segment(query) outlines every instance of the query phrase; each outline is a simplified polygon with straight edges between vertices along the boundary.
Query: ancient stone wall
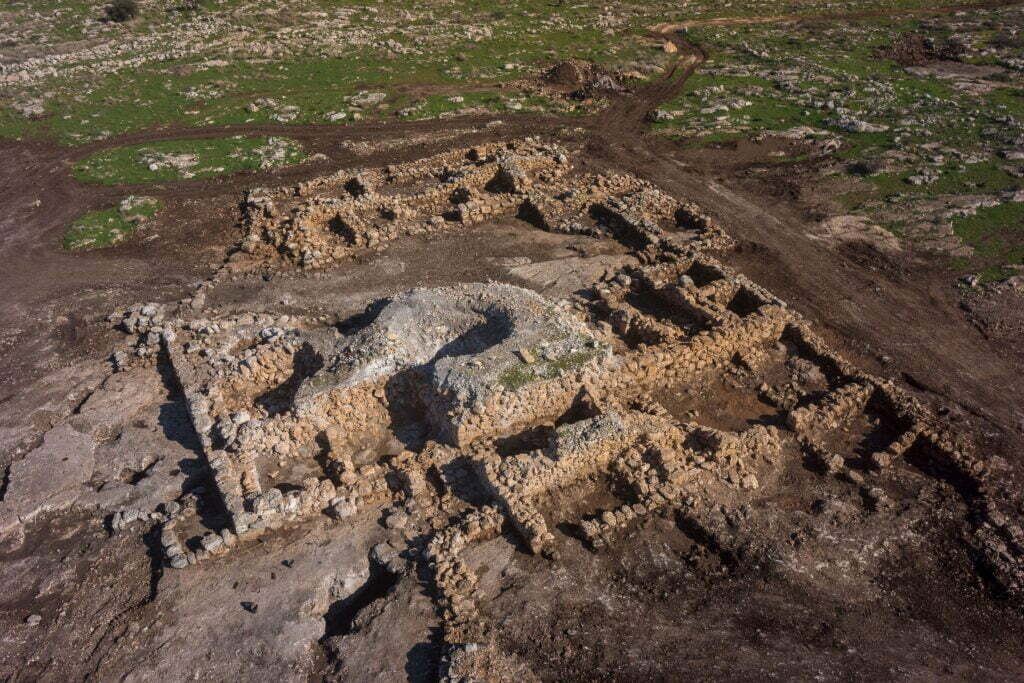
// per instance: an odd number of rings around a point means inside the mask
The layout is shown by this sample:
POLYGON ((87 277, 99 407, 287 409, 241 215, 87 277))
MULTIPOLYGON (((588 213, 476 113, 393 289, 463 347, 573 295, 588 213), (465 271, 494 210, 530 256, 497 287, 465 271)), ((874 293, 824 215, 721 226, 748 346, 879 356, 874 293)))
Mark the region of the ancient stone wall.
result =
MULTIPOLYGON (((964 443, 892 384, 862 372, 834 353, 786 303, 711 255, 731 243, 723 228, 699 208, 630 175, 574 173, 564 148, 530 139, 485 145, 386 168, 344 171, 294 187, 252 191, 247 198, 243 238, 233 263, 319 268, 408 235, 451 230, 482 229, 490 219, 515 216, 543 230, 617 241, 631 251, 631 264, 569 300, 557 303, 515 286, 493 283, 413 291, 390 298, 376 321, 355 335, 343 336, 316 320, 245 316, 185 321, 142 309, 128 311, 122 326, 140 338, 140 359, 161 345, 178 377, 230 525, 187 537, 196 511, 185 505, 166 522, 161 540, 169 565, 179 568, 221 553, 242 539, 323 513, 342 520, 390 501, 412 501, 459 513, 461 521, 438 529, 423 555, 431 565, 448 642, 481 634, 480 611, 472 596, 476 579, 460 555, 468 545, 500 534, 505 520, 532 552, 549 552, 558 498, 612 479, 627 498, 574 521, 593 548, 603 547, 634 520, 666 507, 686 507, 695 488, 713 483, 730 491, 753 493, 785 453, 801 452, 828 471, 852 479, 861 476, 847 459, 824 445, 867 413, 884 422, 893 439, 866 459, 878 471, 921 453, 969 473, 976 465, 964 443), (733 432, 674 417, 651 395, 667 387, 694 388, 737 372, 758 373, 762 364, 797 361, 822 380, 818 389, 764 386, 760 397, 783 411, 777 427, 758 423, 733 432), (423 445, 380 446, 409 425, 426 435, 423 445), (536 430, 547 430, 547 445, 516 449, 508 445, 536 430)), ((993 516, 992 547, 1019 536, 993 516)))

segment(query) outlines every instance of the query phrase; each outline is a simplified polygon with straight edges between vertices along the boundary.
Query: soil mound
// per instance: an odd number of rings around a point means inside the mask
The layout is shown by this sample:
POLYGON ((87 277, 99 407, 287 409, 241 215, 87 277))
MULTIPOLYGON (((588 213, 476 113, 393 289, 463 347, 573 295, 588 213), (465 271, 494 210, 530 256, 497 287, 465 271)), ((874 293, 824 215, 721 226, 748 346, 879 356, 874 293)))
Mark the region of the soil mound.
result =
POLYGON ((935 60, 956 61, 962 61, 970 52, 967 46, 959 39, 954 36, 945 40, 937 41, 913 32, 904 32, 899 35, 890 46, 879 50, 879 56, 885 59, 890 59, 905 67, 923 66, 935 60))
POLYGON ((567 60, 554 65, 544 74, 543 79, 546 84, 568 90, 572 96, 583 98, 590 97, 599 92, 621 92, 625 90, 615 75, 598 65, 582 60, 567 60))
POLYGON ((890 46, 881 50, 880 54, 883 58, 890 59, 903 66, 921 66, 934 58, 933 48, 928 40, 919 34, 911 32, 904 32, 899 35, 890 46))
POLYGON ((568 60, 559 63, 549 69, 544 75, 544 80, 549 84, 559 86, 572 88, 581 86, 589 79, 592 65, 587 62, 576 60, 568 60))

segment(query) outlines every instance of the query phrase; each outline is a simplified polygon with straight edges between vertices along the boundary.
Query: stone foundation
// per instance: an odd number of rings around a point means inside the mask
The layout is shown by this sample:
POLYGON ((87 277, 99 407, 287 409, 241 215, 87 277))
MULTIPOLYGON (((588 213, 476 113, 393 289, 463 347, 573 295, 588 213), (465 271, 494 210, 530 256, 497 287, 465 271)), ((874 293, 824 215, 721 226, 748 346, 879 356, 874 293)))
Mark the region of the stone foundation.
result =
MULTIPOLYGON (((467 546, 509 530, 532 552, 553 555, 559 502, 613 480, 617 501, 568 519, 595 550, 610 544, 622 529, 655 512, 688 505, 696 490, 750 496, 778 469, 785 453, 801 453, 826 471, 858 481, 859 468, 880 472, 904 457, 926 455, 969 473, 977 465, 966 446, 896 386, 861 371, 830 350, 785 302, 713 257, 731 243, 723 229, 699 210, 630 175, 576 173, 568 149, 529 139, 463 149, 392 167, 344 171, 293 187, 249 192, 245 206, 244 236, 229 266, 326 267, 411 234, 485 228, 488 219, 517 217, 542 230, 617 241, 629 250, 631 264, 561 302, 509 284, 474 283, 405 292, 381 302, 374 322, 347 336, 317 319, 244 315, 192 320, 134 308, 125 316, 124 329, 140 336, 141 357, 164 351, 182 387, 229 525, 186 537, 194 511, 187 507, 165 521, 161 541, 170 567, 185 567, 271 529, 325 514, 338 520, 409 501, 461 521, 438 528, 424 547, 449 644, 483 637, 485 619, 474 597, 475 576, 459 556, 467 546), (819 385, 814 390, 794 381, 762 385, 758 398, 781 410, 779 423, 729 431, 674 415, 650 396, 668 387, 692 388, 742 372, 754 376, 780 361, 805 370, 819 385), (829 450, 827 443, 868 413, 894 437, 857 464, 829 450), (547 434, 546 446, 517 447, 538 433, 547 434)), ((992 547, 1018 533, 992 521, 992 547)))

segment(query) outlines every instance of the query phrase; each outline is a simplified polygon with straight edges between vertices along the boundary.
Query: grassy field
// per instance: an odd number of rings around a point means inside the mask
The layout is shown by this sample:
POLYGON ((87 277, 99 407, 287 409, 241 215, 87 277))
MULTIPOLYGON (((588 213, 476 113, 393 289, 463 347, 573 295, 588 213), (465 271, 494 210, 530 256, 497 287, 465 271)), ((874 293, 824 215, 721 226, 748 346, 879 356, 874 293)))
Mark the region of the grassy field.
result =
POLYGON ((975 215, 956 218, 953 222, 954 231, 966 243, 973 247, 978 257, 985 260, 988 264, 980 269, 979 274, 983 283, 1002 279, 1017 272, 1006 267, 1011 264, 1024 264, 1024 203, 1007 203, 992 207, 980 208, 975 215))
POLYGON ((70 251, 98 249, 115 245, 132 235, 139 224, 153 217, 162 207, 160 200, 149 197, 129 197, 118 206, 110 208, 86 213, 79 217, 65 234, 62 241, 63 248, 70 251))
POLYGON ((662 106, 655 127, 659 133, 702 147, 779 131, 816 140, 834 139, 840 147, 830 158, 842 163, 844 172, 867 181, 868 192, 863 183, 850 183, 850 194, 834 198, 837 204, 867 216, 902 237, 924 234, 926 224, 947 225, 975 255, 953 261, 955 267, 994 273, 1022 262, 1019 204, 1007 199, 1023 186, 1024 165, 1006 152, 1021 148, 1024 137, 1024 62, 1016 61, 1021 52, 1014 36, 1024 30, 1024 12, 1014 9, 963 12, 947 16, 902 18, 884 17, 844 21, 732 26, 702 26, 689 29, 688 38, 704 46, 710 57, 679 98, 662 106), (921 71, 895 61, 893 50, 910 36, 924 38, 932 51, 921 71), (988 71, 967 71, 969 77, 950 75, 964 72, 962 65, 992 65, 988 71))
POLYGON ((83 182, 111 185, 153 183, 205 178, 245 170, 268 168, 297 163, 306 157, 299 143, 281 138, 254 138, 237 136, 228 138, 204 140, 175 140, 112 148, 98 153, 78 163, 74 169, 75 178, 83 182))
MULTIPOLYGON (((25 71, 6 86, 9 95, 0 109, 0 136, 46 138, 73 144, 160 126, 203 126, 234 123, 305 123, 387 117, 416 108, 428 115, 460 110, 439 104, 454 95, 470 99, 473 93, 502 86, 503 97, 481 98, 475 106, 506 112, 508 95, 533 100, 530 107, 560 110, 559 104, 537 96, 536 77, 551 64, 573 56, 649 76, 667 60, 646 31, 656 23, 717 18, 919 8, 932 6, 920 0, 847 0, 841 3, 758 0, 726 4, 700 0, 681 5, 665 0, 624 0, 611 5, 551 0, 512 0, 498 5, 480 0, 405 0, 384 4, 369 0, 299 0, 285 4, 264 0, 201 0, 196 11, 186 11, 181 0, 150 0, 140 3, 140 16, 123 24, 103 21, 103 4, 76 0, 7 3, 0 15, 7 28, 6 51, 25 71), (370 108, 352 104, 365 91, 384 93, 385 99, 370 108), (47 54, 60 60, 55 67, 30 62, 47 54)), ((738 63, 760 49, 764 64, 796 59, 820 64, 821 71, 874 76, 880 66, 867 58, 876 41, 870 36, 828 43, 839 32, 826 21, 810 30, 756 26, 694 28, 691 35, 714 52, 714 63, 738 63)), ((774 106, 767 98, 753 100, 750 123, 765 127, 789 125, 801 113, 786 106, 774 106)), ((723 73, 703 76, 706 83, 722 81, 732 89, 742 82, 723 73)), ((986 28, 986 39, 1006 41, 1005 32, 986 28)))
MULTIPOLYGON (((950 216, 946 210, 973 196, 1000 202, 1023 186, 1024 164, 1003 154, 1024 145, 1024 13, 1017 8, 911 15, 900 11, 936 8, 924 0, 845 0, 841 2, 766 0, 727 3, 697 0, 682 5, 666 0, 626 0, 612 4, 549 0, 510 0, 499 5, 481 0, 300 0, 285 4, 268 0, 201 0, 196 11, 186 11, 181 0, 145 0, 138 17, 121 25, 102 21, 102 4, 75 0, 10 1, 0 12, 8 34, 0 52, 10 68, 0 109, 0 137, 45 139, 71 145, 143 130, 235 124, 346 124, 356 120, 424 119, 479 112, 513 115, 517 112, 594 113, 601 101, 584 104, 545 91, 540 77, 549 66, 568 58, 587 59, 640 78, 654 78, 671 58, 647 32, 655 23, 692 22, 686 36, 710 54, 680 97, 661 106, 655 131, 697 145, 712 145, 772 132, 805 129, 810 137, 840 141, 832 157, 863 181, 835 201, 912 241, 929 221, 943 224, 977 253, 965 266, 992 270, 1020 262, 1013 210, 950 216), (910 33, 927 39, 933 62, 991 67, 977 88, 930 71, 916 72, 894 58, 893 48, 910 33), (804 21, 713 25, 701 21, 796 14, 804 21), (873 11, 880 16, 845 20, 814 16, 873 11), (974 219, 986 225, 984 242, 975 239, 974 219), (1007 233, 1005 240, 991 240, 992 231, 1007 233)), ((270 160, 260 151, 267 139, 185 141, 110 150, 75 167, 79 180, 108 184, 176 181, 301 160, 297 146, 270 160)))
MULTIPOLYGON (((7 137, 45 137, 70 145, 152 127, 278 122, 303 123, 386 117, 411 108, 438 110, 434 95, 471 97, 482 89, 503 90, 504 98, 482 98, 476 105, 505 112, 509 94, 521 99, 535 98, 530 107, 557 108, 525 83, 508 89, 501 86, 536 77, 554 62, 571 57, 650 72, 666 59, 653 42, 640 39, 647 24, 660 18, 670 3, 622 2, 607 11, 602 6, 529 0, 512 0, 499 6, 474 0, 402 2, 385 5, 367 1, 301 1, 284 6, 264 0, 253 2, 211 2, 198 13, 180 13, 180 2, 143 3, 142 16, 124 25, 101 24, 97 7, 69 1, 48 4, 59 18, 14 35, 44 53, 47 45, 63 53, 68 65, 15 84, 11 101, 0 110, 0 135, 7 137), (66 52, 67 28, 77 23, 112 53, 66 52), (383 92, 386 99, 369 107, 356 104, 362 92, 383 92), (23 115, 18 106, 37 102, 43 114, 23 115)), ((1 14, 14 25, 29 9, 17 2, 1 14)))

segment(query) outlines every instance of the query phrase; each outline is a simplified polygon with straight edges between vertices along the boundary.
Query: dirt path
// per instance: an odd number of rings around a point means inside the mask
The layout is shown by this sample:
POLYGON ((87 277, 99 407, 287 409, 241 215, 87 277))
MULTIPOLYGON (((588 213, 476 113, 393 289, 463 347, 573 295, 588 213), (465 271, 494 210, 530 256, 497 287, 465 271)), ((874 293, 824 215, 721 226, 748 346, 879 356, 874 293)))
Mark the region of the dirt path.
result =
POLYGON ((663 76, 646 84, 631 95, 614 100, 607 108, 588 120, 590 133, 612 140, 630 141, 643 133, 649 112, 661 104, 674 98, 681 92, 689 78, 706 59, 704 50, 677 33, 668 31, 652 31, 650 35, 660 40, 668 40, 677 46, 679 57, 663 76))

